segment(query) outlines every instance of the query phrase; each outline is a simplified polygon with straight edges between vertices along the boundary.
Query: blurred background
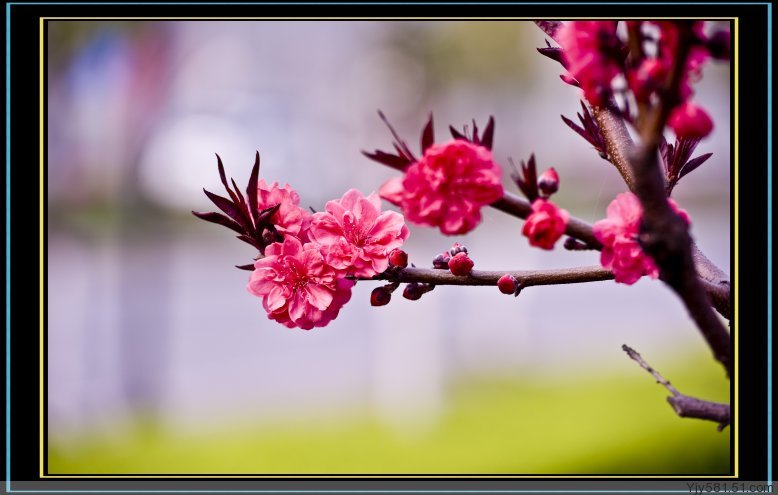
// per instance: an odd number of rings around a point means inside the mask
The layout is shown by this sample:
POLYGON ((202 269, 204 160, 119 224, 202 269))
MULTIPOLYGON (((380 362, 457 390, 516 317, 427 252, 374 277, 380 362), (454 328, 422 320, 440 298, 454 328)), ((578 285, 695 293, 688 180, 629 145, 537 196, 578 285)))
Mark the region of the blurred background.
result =
MULTIPOLYGON (((557 204, 589 222, 605 217, 605 206, 625 187, 616 171, 559 119, 579 112, 579 91, 560 82, 561 66, 535 52, 545 37, 531 22, 346 22, 320 21, 146 22, 48 21, 48 473, 232 473, 711 474, 730 470, 730 429, 718 434, 713 423, 677 418, 665 400, 666 392, 620 350, 623 343, 633 346, 684 393, 728 402, 729 384, 677 298, 658 281, 644 280, 629 288, 611 282, 527 289, 516 299, 500 295, 495 287, 439 288, 414 302, 398 297, 381 309, 368 305, 372 283, 359 283, 336 321, 315 331, 291 330, 268 320, 259 300, 245 290, 249 274, 232 266, 250 262, 255 252, 226 229, 194 218, 189 211, 214 211, 201 188, 221 193, 214 152, 239 184, 246 184, 256 149, 262 154, 261 177, 295 186, 304 205, 319 209, 352 186, 371 193, 395 173, 363 157, 359 150, 388 149, 392 138, 375 113, 381 108, 414 149, 429 112, 434 111, 438 142, 448 138, 447 128, 496 117, 495 156, 503 166, 508 191, 507 157, 524 160, 534 151, 541 170, 554 165, 562 178, 557 204)), ((673 197, 691 214, 695 241, 718 266, 730 271, 730 136, 729 65, 708 64, 695 97, 713 116, 717 129, 697 150, 715 155, 677 187, 673 197)), ((533 269, 598 264, 597 252, 540 251, 529 247, 518 220, 486 208, 482 225, 469 235, 448 239, 435 230, 412 226, 406 249, 417 266, 429 266, 433 257, 456 241, 466 244, 478 269, 533 269)))

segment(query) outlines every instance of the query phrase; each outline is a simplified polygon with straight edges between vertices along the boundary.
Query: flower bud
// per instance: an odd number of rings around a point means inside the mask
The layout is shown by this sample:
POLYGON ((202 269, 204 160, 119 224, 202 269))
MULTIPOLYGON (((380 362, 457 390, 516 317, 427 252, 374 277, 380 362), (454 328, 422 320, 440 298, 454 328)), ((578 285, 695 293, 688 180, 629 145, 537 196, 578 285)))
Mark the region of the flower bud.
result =
POLYGON ((474 263, 468 256, 465 252, 461 252, 452 257, 448 264, 450 270, 452 274, 459 276, 464 276, 469 275, 474 265, 474 263))
POLYGON ((449 251, 450 256, 454 256, 463 251, 466 255, 468 252, 467 248, 459 243, 455 243, 449 251))
POLYGON ((505 274, 498 280, 497 285, 500 291, 504 294, 514 294, 518 285, 516 278, 509 274, 505 274))
POLYGON ((447 251, 436 256, 433 260, 433 268, 438 269, 448 269, 448 263, 451 258, 450 254, 447 251))
POLYGON ((559 185, 559 178, 557 173, 553 167, 543 172, 538 179, 538 187, 541 193, 544 197, 548 197, 557 192, 559 185))
POLYGON ((389 254, 389 262, 391 266, 403 268, 407 267, 408 263, 408 254, 401 249, 397 248, 392 250, 389 254))
POLYGON ((423 287, 419 284, 415 282, 407 284, 403 292, 403 297, 410 300, 419 300, 425 291, 423 287))
POLYGON ((729 30, 720 30, 714 33, 709 39, 707 43, 707 48, 710 54, 714 59, 721 60, 729 60, 731 56, 731 38, 729 30))
POLYGON ((371 306, 383 306, 389 303, 391 299, 391 294, 384 286, 375 288, 371 293, 370 300, 371 306))
POLYGON ((713 122, 706 112, 701 107, 689 102, 684 102, 675 108, 671 113, 668 120, 668 124, 679 138, 702 138, 710 134, 713 128, 713 122))

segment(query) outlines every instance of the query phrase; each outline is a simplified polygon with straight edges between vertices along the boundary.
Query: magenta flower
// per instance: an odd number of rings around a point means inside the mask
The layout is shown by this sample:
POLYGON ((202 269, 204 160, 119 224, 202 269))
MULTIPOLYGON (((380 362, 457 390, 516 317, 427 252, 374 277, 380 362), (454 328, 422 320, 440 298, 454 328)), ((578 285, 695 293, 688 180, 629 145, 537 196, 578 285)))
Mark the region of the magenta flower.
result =
POLYGON ((528 237, 530 245, 544 249, 549 250, 553 249, 555 242, 564 234, 568 222, 570 218, 569 212, 556 206, 553 202, 542 198, 535 200, 532 204, 533 213, 527 218, 522 230, 522 234, 528 237))
POLYGON ((500 166, 494 161, 491 151, 485 147, 462 139, 456 139, 447 143, 428 147, 421 158, 406 169, 404 177, 391 179, 380 188, 379 193, 381 197, 401 207, 408 219, 417 224, 439 227, 442 233, 449 235, 464 234, 474 229, 481 221, 481 208, 503 197, 500 166))
POLYGON ((370 277, 386 270, 389 264, 389 253, 394 249, 400 247, 410 234, 401 214, 391 211, 381 211, 381 204, 378 195, 374 194, 365 197, 357 189, 349 189, 340 200, 329 201, 326 205, 325 212, 319 212, 313 215, 309 232, 310 240, 318 245, 328 264, 341 272, 360 277, 370 277))
MULTIPOLYGON (((609 205, 607 209, 607 218, 596 222, 593 227, 594 235, 603 245, 601 256, 601 265, 612 270, 616 282, 631 285, 638 281, 645 274, 656 280, 659 275, 659 271, 653 260, 648 255, 644 253, 638 241, 638 237, 642 216, 642 207, 637 197, 632 192, 626 192, 618 195, 609 205)), ((684 210, 680 209, 672 199, 668 199, 671 206, 682 219, 689 225, 690 221, 688 214, 684 210)))
POLYGON ((621 49, 622 44, 616 34, 617 23, 613 21, 573 21, 565 24, 558 33, 558 41, 563 50, 563 57, 567 68, 571 76, 577 80, 587 99, 592 105, 601 105, 610 93, 611 81, 620 73, 622 60, 621 49))
POLYGON ((287 183, 281 188, 276 181, 269 185, 262 179, 258 180, 258 207, 260 211, 280 203, 280 208, 269 218, 277 230, 281 235, 291 235, 297 237, 303 242, 307 242, 307 231, 310 221, 311 213, 299 206, 300 199, 298 193, 287 183))
POLYGON ((699 106, 687 101, 674 108, 670 114, 668 120, 668 126, 672 128, 678 138, 693 138, 700 139, 710 134, 714 126, 712 120, 705 111, 699 106))
POLYGON ((303 244, 295 237, 287 236, 282 243, 273 243, 267 247, 264 257, 256 261, 247 288, 250 293, 263 298, 263 306, 270 318, 290 328, 298 327, 306 330, 324 326, 337 316, 340 309, 351 297, 351 288, 355 282, 340 277, 338 271, 327 264, 317 245, 311 243, 303 244))

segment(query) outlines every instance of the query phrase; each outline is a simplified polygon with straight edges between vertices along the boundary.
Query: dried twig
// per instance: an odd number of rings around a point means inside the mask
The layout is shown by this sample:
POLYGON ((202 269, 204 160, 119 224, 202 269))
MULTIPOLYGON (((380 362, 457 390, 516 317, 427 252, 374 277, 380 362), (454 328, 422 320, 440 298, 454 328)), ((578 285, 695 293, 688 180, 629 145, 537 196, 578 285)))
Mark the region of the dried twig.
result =
POLYGON ((712 402, 685 395, 681 393, 666 379, 657 371, 646 362, 639 353, 627 345, 623 345, 622 348, 632 360, 636 362, 654 377, 658 383, 665 387, 672 394, 667 399, 678 416, 708 420, 718 423, 718 430, 721 431, 730 424, 730 405, 712 402))

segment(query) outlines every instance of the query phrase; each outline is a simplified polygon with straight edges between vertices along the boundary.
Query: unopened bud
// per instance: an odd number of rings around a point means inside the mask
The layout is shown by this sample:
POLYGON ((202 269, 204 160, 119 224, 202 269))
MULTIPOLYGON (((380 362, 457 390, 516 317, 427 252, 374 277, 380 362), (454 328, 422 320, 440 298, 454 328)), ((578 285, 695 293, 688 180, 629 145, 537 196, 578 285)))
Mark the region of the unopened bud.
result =
POLYGON ((393 249, 389 254, 389 262, 391 266, 403 268, 407 267, 408 263, 408 257, 407 253, 400 249, 393 249))
POLYGON ((452 257, 448 264, 450 270, 452 274, 459 276, 464 276, 469 275, 472 270, 474 263, 468 256, 465 252, 459 252, 456 256, 452 257))
POLYGON ((514 294, 518 286, 518 282, 516 278, 509 274, 505 274, 498 280, 497 285, 500 291, 505 294, 514 294))
POLYGON ((376 287, 371 293, 370 300, 371 306, 383 306, 389 303, 391 299, 391 293, 384 287, 376 287))
POLYGON ((468 252, 467 248, 459 243, 455 243, 449 251, 450 256, 456 256, 457 254, 462 252, 467 254, 468 252))
POLYGON ((448 269, 448 263, 451 258, 450 254, 447 251, 436 256, 433 260, 433 268, 438 269, 448 269))
POLYGON ((713 128, 713 122, 707 113, 699 106, 689 102, 684 102, 675 108, 671 113, 668 119, 668 124, 679 138, 703 138, 710 134, 713 128))
POLYGON ((414 282, 406 285, 406 286, 403 292, 403 297, 410 300, 419 300, 425 291, 421 285, 415 282, 414 282))
POLYGON ((538 187, 541 193, 544 197, 548 197, 557 192, 559 185, 559 176, 553 167, 542 173, 538 179, 538 187))

